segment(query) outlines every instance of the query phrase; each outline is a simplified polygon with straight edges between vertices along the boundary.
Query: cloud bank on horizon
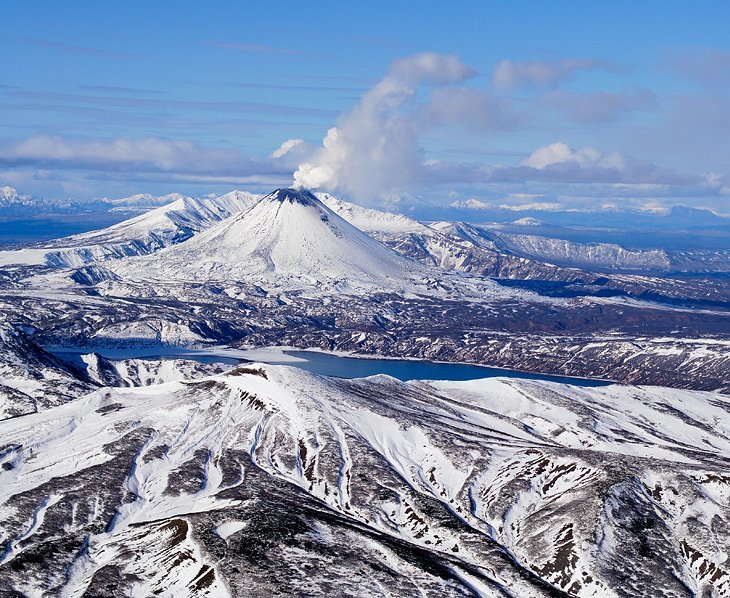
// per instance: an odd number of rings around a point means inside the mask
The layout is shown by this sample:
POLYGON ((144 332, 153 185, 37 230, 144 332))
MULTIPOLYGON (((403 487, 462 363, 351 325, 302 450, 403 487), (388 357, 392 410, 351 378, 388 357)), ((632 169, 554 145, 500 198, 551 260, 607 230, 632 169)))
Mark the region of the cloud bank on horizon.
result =
MULTIPOLYGON (((515 109, 492 95, 462 84, 477 76, 477 72, 461 62, 457 56, 422 53, 395 61, 385 77, 365 93, 354 109, 340 117, 336 126, 329 129, 320 147, 299 165, 293 176, 295 186, 343 193, 361 202, 372 203, 379 197, 422 185, 447 185, 472 184, 482 185, 525 184, 593 186, 604 198, 627 197, 644 199, 667 195, 689 198, 696 196, 724 196, 730 194, 727 177, 713 173, 695 174, 680 172, 615 151, 605 152, 590 146, 573 148, 560 141, 535 149, 528 158, 512 165, 463 164, 426 159, 421 137, 437 126, 458 124, 487 133, 492 130, 516 128, 521 117, 515 109)), ((582 70, 598 69, 616 71, 620 69, 601 60, 570 60, 551 63, 502 61, 493 69, 492 80, 496 88, 542 87, 553 88, 582 70)), ((554 91, 542 98, 547 105, 561 103, 561 109, 571 111, 576 121, 611 121, 623 113, 643 108, 653 102, 653 94, 642 89, 629 92, 557 96, 554 91)), ((294 148, 302 149, 301 140, 287 140, 274 155, 282 156, 294 148)))
MULTIPOLYGON (((501 140, 552 121, 591 131, 607 124, 619 123, 638 113, 656 111, 661 97, 645 87, 619 88, 609 91, 571 88, 573 81, 596 72, 622 77, 627 69, 602 59, 500 60, 486 73, 478 72, 455 55, 423 52, 395 60, 382 78, 363 92, 353 107, 339 116, 318 147, 301 137, 289 138, 266 156, 253 155, 239 149, 159 136, 98 138, 75 137, 59 134, 36 134, 23 139, 0 141, 0 184, 10 184, 24 191, 25 184, 52 180, 71 195, 86 186, 137 184, 136 191, 149 185, 167 185, 187 192, 190 186, 251 186, 261 188, 289 184, 338 193, 365 204, 376 204, 393 195, 441 197, 444 202, 460 196, 513 197, 528 194, 547 202, 567 205, 617 199, 627 205, 688 204, 706 205, 728 214, 729 172, 670 167, 617 150, 564 142, 563 130, 557 130, 552 141, 515 154, 510 162, 489 163, 483 159, 456 160, 434 155, 431 142, 445 131, 452 139, 469 138, 488 146, 498 134, 501 140)), ((698 98, 683 97, 665 112, 670 120, 658 131, 670 141, 673 133, 688 118, 703 121, 692 101, 698 102, 714 120, 730 119, 730 107, 724 99, 730 54, 710 52, 677 62, 675 68, 706 93, 698 98)), ((87 101, 157 109, 165 100, 99 97, 90 94, 87 101)), ((219 105, 178 101, 185 110, 217 110, 219 105)), ((262 107, 258 110, 272 109, 278 117, 297 113, 296 107, 262 107)), ((35 99, 54 95, 13 91, 7 93, 35 99)), ((328 111, 310 107, 310 113, 326 118, 328 111)), ((235 110, 250 110, 248 103, 234 106, 235 110)), ((63 101, 78 101, 81 96, 63 97, 63 101)))

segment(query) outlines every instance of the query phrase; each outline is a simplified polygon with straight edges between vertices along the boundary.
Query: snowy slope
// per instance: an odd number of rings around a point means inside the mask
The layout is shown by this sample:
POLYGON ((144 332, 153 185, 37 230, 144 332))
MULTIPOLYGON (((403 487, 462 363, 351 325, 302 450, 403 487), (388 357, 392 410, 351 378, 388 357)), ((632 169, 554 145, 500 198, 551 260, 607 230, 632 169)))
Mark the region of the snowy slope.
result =
POLYGON ((357 228, 366 232, 396 232, 400 233, 421 232, 428 230, 427 226, 404 215, 367 208, 339 199, 327 193, 315 193, 316 197, 329 208, 357 228))
POLYGON ((125 276, 154 276, 163 280, 244 281, 263 285, 268 288, 287 289, 325 288, 343 291, 355 288, 404 289, 415 279, 428 278, 430 273, 422 266, 398 255, 340 217, 309 192, 280 189, 266 196, 248 210, 211 228, 188 241, 147 258, 116 264, 115 271, 125 276))
POLYGON ((83 363, 85 375, 93 382, 102 386, 123 387, 132 387, 149 386, 184 380, 191 380, 221 373, 233 366, 216 363, 205 363, 197 361, 182 359, 112 359, 93 353, 80 356, 79 360, 83 363))
POLYGON ((727 553, 730 512, 730 404, 727 397, 707 393, 618 386, 588 389, 544 382, 495 379, 467 382, 405 383, 383 376, 360 380, 327 379, 287 367, 252 364, 208 379, 132 389, 102 389, 69 404, 0 423, 5 449, 0 455, 0 591, 31 595, 164 596, 365 595, 406 596, 729 596, 727 553))
POLYGON ((529 226, 533 227, 544 226, 545 223, 538 219, 531 217, 525 217, 523 218, 517 219, 511 222, 511 224, 519 226, 529 226))
POLYGON ((167 205, 184 199, 193 199, 178 193, 173 192, 162 196, 157 196, 147 193, 142 193, 123 198, 115 199, 106 199, 106 201, 113 206, 112 210, 133 210, 148 209, 152 207, 167 205))
POLYGON ((605 243, 578 243, 562 239, 557 239, 534 235, 508 234, 492 232, 495 241, 501 249, 526 257, 558 264, 568 264, 572 266, 624 270, 668 270, 671 266, 671 261, 665 250, 631 250, 615 244, 605 243))
POLYGON ((24 333, 0 319, 0 420, 39 411, 64 402, 92 389, 93 385, 79 380, 74 372, 30 341, 24 333))
MULTIPOLYGON (((564 278, 556 268, 580 268, 604 272, 617 271, 654 273, 663 271, 684 272, 730 272, 730 252, 726 250, 680 250, 652 249, 634 250, 611 243, 582 243, 540 235, 505 232, 496 228, 462 222, 438 221, 427 225, 402 215, 366 208, 346 202, 326 193, 317 193, 318 197, 329 207, 349 222, 403 255, 430 265, 436 265, 448 269, 503 278, 519 278, 552 280, 564 278)), ((509 224, 525 228, 543 225, 543 221, 526 216, 509 224)))
POLYGON ((400 254, 428 266, 482 276, 504 278, 542 278, 550 280, 575 277, 575 273, 561 273, 553 266, 536 262, 498 250, 495 244, 476 227, 465 223, 438 222, 427 225, 402 215, 362 207, 339 199, 327 193, 318 193, 317 197, 331 209, 347 221, 400 254))
POLYGON ((362 207, 336 198, 326 193, 318 193, 317 197, 338 215, 403 256, 420 262, 428 266, 486 276, 498 276, 510 273, 521 275, 525 272, 524 259, 513 259, 496 251, 494 245, 478 234, 468 235, 463 231, 473 228, 467 225, 440 223, 433 225, 427 225, 402 215, 362 207), (439 224, 443 225, 444 231, 439 228, 439 224))
MULTIPOLYGON (((349 222, 403 255, 430 265, 437 265, 447 269, 503 278, 520 278, 554 280, 565 279, 559 269, 570 268, 582 268, 594 271, 635 271, 653 273, 660 271, 695 272, 725 272, 730 270, 730 252, 721 250, 703 251, 652 249, 634 250, 610 243, 580 243, 546 236, 505 232, 494 228, 459 222, 437 221, 427 225, 402 215, 362 207, 339 199, 327 193, 317 193, 318 197, 329 207, 349 222)), ((525 227, 536 227, 545 223, 535 218, 525 217, 514 221, 510 224, 525 227)))
POLYGON ((182 242, 197 233, 223 220, 248 208, 258 200, 258 195, 235 191, 219 197, 196 199, 182 196, 168 204, 105 229, 64 238, 51 243, 44 249, 29 249, 0 252, 0 264, 27 263, 66 267, 77 267, 90 262, 103 261, 129 256, 149 254, 167 246, 182 242))

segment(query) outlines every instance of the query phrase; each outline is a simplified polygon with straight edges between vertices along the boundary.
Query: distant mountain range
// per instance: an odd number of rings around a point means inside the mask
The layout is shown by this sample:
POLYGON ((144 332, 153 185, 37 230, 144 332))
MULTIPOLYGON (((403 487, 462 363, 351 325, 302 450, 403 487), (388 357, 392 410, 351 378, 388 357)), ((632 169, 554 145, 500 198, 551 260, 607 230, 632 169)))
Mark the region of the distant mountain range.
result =
MULTIPOLYGON (((172 195, 164 197, 171 202, 104 229, 54 240, 38 247, 0 253, 0 264, 22 263, 69 267, 149 254, 185 242, 179 249, 165 252, 143 267, 166 279, 176 270, 179 276, 230 277, 236 273, 281 279, 283 271, 341 286, 362 278, 384 280, 429 279, 429 273, 417 271, 417 264, 402 265, 403 256, 426 266, 496 278, 593 282, 598 277, 594 273, 677 273, 700 274, 730 272, 730 249, 631 249, 616 243, 577 242, 570 239, 572 229, 546 226, 528 217, 505 225, 496 223, 480 225, 456 221, 420 222, 404 215, 361 207, 325 193, 313 194, 291 190, 279 190, 265 197, 240 191, 203 199, 172 195)), ((144 195, 116 201, 126 206, 151 201, 144 195)))
POLYGON ((448 220, 460 220, 472 222, 493 222, 529 225, 538 224, 558 226, 596 226, 627 228, 631 227, 644 228, 666 228, 683 229, 696 227, 723 226, 730 226, 730 217, 721 215, 707 209, 684 206, 675 206, 664 209, 643 210, 634 208, 602 207, 579 209, 570 209, 555 205, 527 204, 518 206, 496 205, 475 199, 453 202, 447 206, 423 206, 413 210, 419 219, 448 220))
MULTIPOLYGON (((410 206, 408 212, 411 217, 424 221, 438 220, 461 221, 473 223, 495 222, 520 226, 575 226, 631 228, 682 229, 713 226, 730 227, 730 218, 706 209, 683 206, 675 206, 667 209, 643 210, 632 208, 602 207, 580 210, 565 208, 551 204, 545 205, 536 203, 517 206, 497 205, 474 199, 469 199, 442 205, 427 203, 410 206)), ((0 218, 98 212, 143 212, 190 197, 179 193, 171 193, 160 196, 142 193, 119 199, 102 198, 86 199, 37 198, 22 194, 11 186, 0 187, 0 218)), ((208 195, 204 199, 213 199, 215 195, 208 195)))
POLYGON ((9 186, 0 187, 0 217, 33 217, 63 214, 116 211, 129 212, 148 211, 157 207, 169 204, 182 199, 193 199, 187 196, 177 193, 172 193, 160 196, 144 193, 117 199, 104 198, 84 199, 39 198, 24 194, 9 186))

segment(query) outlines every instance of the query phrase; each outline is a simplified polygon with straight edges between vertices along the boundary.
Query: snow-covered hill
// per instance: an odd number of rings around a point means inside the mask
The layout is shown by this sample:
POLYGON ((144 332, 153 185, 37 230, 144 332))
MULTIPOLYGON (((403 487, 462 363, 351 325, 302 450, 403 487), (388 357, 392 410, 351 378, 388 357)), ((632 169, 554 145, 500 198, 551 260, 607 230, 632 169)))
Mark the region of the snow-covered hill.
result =
POLYGON ((537 261, 498 250, 495 244, 477 227, 464 223, 437 222, 427 225, 404 216, 366 208, 334 198, 330 194, 317 194, 325 204, 349 222, 400 254, 428 266, 486 277, 570 281, 581 279, 592 280, 595 276, 537 261))
POLYGON ((129 256, 144 255, 183 241, 219 222, 250 207, 260 198, 256 195, 235 191, 219 197, 198 199, 182 196, 168 204, 108 228, 61 239, 47 244, 46 247, 0 252, 0 264, 26 263, 65 267, 78 267, 87 263, 105 261, 129 256))
POLYGON ((78 596, 165 595, 182 597, 291 595, 386 596, 727 596, 730 591, 727 552, 730 511, 730 404, 727 397, 706 393, 618 386, 588 389, 544 382, 494 379, 469 382, 401 383, 384 376, 358 380, 327 379, 290 368, 251 364, 212 378, 141 388, 106 388, 45 412, 0 422, 3 449, 0 455, 0 593, 78 596))
POLYGON ((147 193, 141 193, 122 198, 115 199, 111 198, 77 199, 50 197, 36 197, 26 194, 22 194, 11 186, 0 187, 0 215, 5 216, 28 217, 35 217, 41 214, 62 214, 87 213, 114 211, 146 211, 188 197, 178 193, 170 193, 165 195, 157 196, 147 193))
MULTIPOLYGON (((321 192, 317 197, 346 220, 398 252, 421 262, 459 271, 502 278, 519 278, 545 280, 564 280, 581 276, 578 272, 564 272, 565 268, 605 272, 730 272, 730 250, 701 250, 631 249, 612 243, 581 243, 550 236, 502 231, 499 226, 488 227, 462 222, 440 221, 424 224, 405 216, 362 207, 321 192)), ((536 228, 545 224, 536 218, 526 217, 510 223, 523 228, 536 228)))
POLYGON ((79 359, 83 364, 83 372, 90 381, 101 386, 128 387, 139 387, 156 385, 175 381, 190 380, 220 373, 232 367, 224 364, 214 363, 205 363, 198 361, 182 359, 142 359, 138 358, 112 359, 94 353, 79 355, 79 359))
POLYGON ((577 243, 570 241, 542 236, 522 234, 503 234, 492 231, 491 234, 499 248, 513 254, 561 265, 616 270, 665 271, 671 269, 672 262, 666 251, 661 249, 651 250, 631 250, 615 244, 605 243, 577 243))
POLYGON ((613 204, 583 209, 576 209, 549 202, 544 203, 540 201, 518 205, 488 203, 477 199, 451 202, 449 208, 430 206, 431 219, 466 220, 473 222, 492 222, 507 223, 514 220, 515 214, 538 219, 550 226, 561 226, 619 228, 630 227, 638 230, 644 228, 672 230, 684 230, 692 227, 713 226, 727 226, 729 222, 727 215, 722 215, 708 209, 684 206, 677 206, 661 209, 647 209, 628 207, 619 207, 613 204))
POLYGON ((69 242, 74 246, 81 245, 110 245, 133 242, 140 242, 146 238, 158 237, 162 239, 169 238, 172 244, 203 230, 218 222, 247 209, 258 200, 258 196, 241 192, 233 192, 219 197, 198 199, 187 197, 181 197, 161 207, 103 230, 90 232, 60 240, 59 244, 69 242))
POLYGON ((523 218, 517 219, 511 222, 511 224, 519 226, 524 226, 537 227, 545 225, 541 220, 531 217, 525 217, 523 218))
POLYGON ((107 199, 103 200, 114 206, 111 210, 149 210, 150 208, 167 205, 180 200, 189 199, 193 198, 174 192, 161 196, 157 196, 147 193, 142 193, 123 198, 115 199, 107 199))
MULTIPOLYGON (((460 222, 438 222, 424 224, 401 214, 366 208, 342 200, 326 193, 318 193, 317 197, 331 210, 351 224, 402 255, 430 266, 500 278, 539 280, 587 280, 592 277, 586 272, 565 272, 565 268, 604 272, 644 273, 671 272, 709 273, 730 271, 730 250, 678 250, 654 249, 634 250, 610 243, 581 243, 539 234, 522 234, 518 231, 508 231, 497 225, 488 227, 460 222)), ((75 267, 85 263, 148 254, 186 239, 220 221, 251 207, 261 196, 235 191, 222 196, 195 199, 175 193, 159 197, 141 194, 118 200, 102 200, 119 209, 146 210, 146 213, 106 229, 46 243, 44 247, 0 252, 0 265, 28 264, 75 267), (148 211, 156 203, 167 203, 162 207, 148 211)), ((20 196, 11 188, 4 188, 10 206, 33 200, 20 196)), ((533 218, 524 218, 511 224, 535 227, 540 223, 533 218)))
POLYGON ((728 388, 727 307, 730 303, 726 279, 681 278, 594 273, 513 255, 499 248, 489 229, 461 223, 432 223, 429 227, 398 216, 328 199, 338 210, 370 231, 367 237, 315 200, 281 202, 273 198, 220 222, 226 214, 246 207, 235 194, 230 210, 218 199, 220 211, 208 215, 199 206, 190 212, 161 210, 112 228, 80 237, 82 247, 92 239, 107 253, 75 250, 74 259, 121 258, 69 268, 0 267, 0 301, 16 326, 38 327, 39 342, 56 345, 237 343, 315 347, 378 355, 493 364, 520 369, 712 390, 728 388), (195 228, 207 228, 183 242, 143 257, 126 257, 124 251, 110 252, 119 238, 136 238, 128 253, 149 251, 184 238, 195 228), (155 226, 169 231, 169 236, 156 235, 157 245, 138 244, 155 226), (501 278, 500 285, 481 277, 501 278))

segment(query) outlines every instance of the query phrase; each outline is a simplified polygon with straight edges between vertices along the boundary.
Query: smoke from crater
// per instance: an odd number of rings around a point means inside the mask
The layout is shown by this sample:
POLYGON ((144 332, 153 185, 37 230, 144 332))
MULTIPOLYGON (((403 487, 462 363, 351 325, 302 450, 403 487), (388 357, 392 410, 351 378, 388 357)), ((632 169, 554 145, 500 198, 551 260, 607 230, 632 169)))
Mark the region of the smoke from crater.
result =
POLYGON ((321 148, 308 160, 300 164, 294 175, 294 186, 343 192, 359 199, 370 199, 385 191, 396 189, 418 180, 422 170, 424 159, 419 137, 423 123, 411 109, 420 86, 428 85, 443 86, 462 82, 475 76, 476 72, 465 65, 455 56, 430 53, 422 53, 394 62, 385 77, 364 95, 356 107, 340 118, 336 126, 328 130, 321 148))

